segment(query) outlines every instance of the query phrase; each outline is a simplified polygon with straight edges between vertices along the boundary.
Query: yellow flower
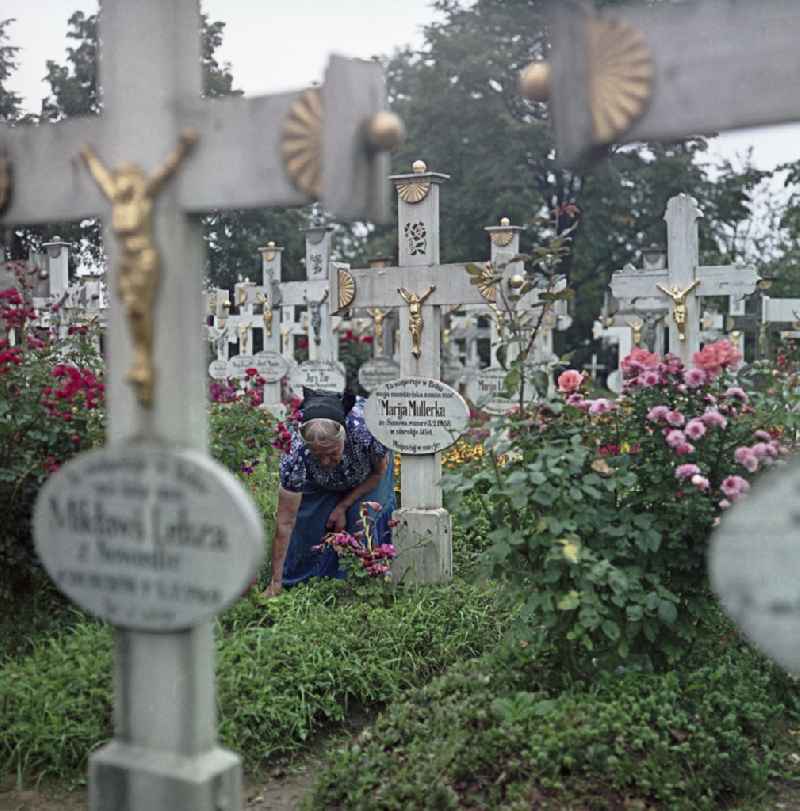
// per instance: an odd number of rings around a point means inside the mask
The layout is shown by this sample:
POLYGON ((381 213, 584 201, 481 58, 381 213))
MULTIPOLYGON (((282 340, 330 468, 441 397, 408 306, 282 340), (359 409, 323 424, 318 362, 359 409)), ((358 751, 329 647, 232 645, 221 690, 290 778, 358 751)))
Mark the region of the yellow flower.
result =
POLYGON ((572 563, 577 563, 579 558, 580 548, 579 542, 572 540, 562 539, 559 541, 562 545, 562 553, 565 558, 572 563))

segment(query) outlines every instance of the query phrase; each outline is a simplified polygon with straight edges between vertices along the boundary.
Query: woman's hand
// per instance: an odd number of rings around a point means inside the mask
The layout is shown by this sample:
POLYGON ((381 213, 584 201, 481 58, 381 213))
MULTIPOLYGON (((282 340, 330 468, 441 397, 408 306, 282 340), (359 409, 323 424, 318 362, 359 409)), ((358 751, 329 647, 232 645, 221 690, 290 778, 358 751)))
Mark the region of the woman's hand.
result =
POLYGON ((275 597, 282 593, 283 587, 282 582, 273 580, 267 588, 264 593, 267 598, 275 597))
POLYGON ((338 532, 344 530, 346 526, 346 517, 347 507, 341 504, 338 504, 331 513, 325 526, 332 531, 338 532))

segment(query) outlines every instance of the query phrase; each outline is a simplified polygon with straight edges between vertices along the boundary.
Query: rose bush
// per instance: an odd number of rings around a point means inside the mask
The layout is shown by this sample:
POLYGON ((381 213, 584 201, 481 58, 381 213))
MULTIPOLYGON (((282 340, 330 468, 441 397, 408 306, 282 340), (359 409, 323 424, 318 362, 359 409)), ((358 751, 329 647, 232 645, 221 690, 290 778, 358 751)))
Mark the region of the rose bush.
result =
POLYGON ((0 339, 0 508, 4 517, 0 525, 0 601, 8 601, 28 588, 38 569, 33 550, 30 526, 33 505, 40 486, 47 477, 78 452, 102 441, 104 416, 103 405, 102 359, 97 349, 95 328, 88 326, 72 330, 65 340, 57 342, 52 334, 33 325, 34 313, 16 287, 0 291, 0 323, 8 334, 14 334, 14 346, 6 338, 0 339))
POLYGON ((725 341, 698 352, 693 369, 684 369, 679 359, 636 350, 623 362, 625 385, 619 400, 590 399, 572 385, 578 373, 566 377, 560 397, 495 420, 485 456, 445 476, 448 501, 462 522, 475 521, 476 504, 491 527, 487 560, 494 572, 521 587, 525 605, 520 615, 527 633, 545 636, 568 668, 578 669, 633 660, 645 667, 662 666, 679 657, 699 632, 710 600, 705 571, 706 540, 721 511, 743 496, 757 471, 777 463, 787 451, 781 428, 752 406, 750 395, 735 377, 736 351, 725 341))

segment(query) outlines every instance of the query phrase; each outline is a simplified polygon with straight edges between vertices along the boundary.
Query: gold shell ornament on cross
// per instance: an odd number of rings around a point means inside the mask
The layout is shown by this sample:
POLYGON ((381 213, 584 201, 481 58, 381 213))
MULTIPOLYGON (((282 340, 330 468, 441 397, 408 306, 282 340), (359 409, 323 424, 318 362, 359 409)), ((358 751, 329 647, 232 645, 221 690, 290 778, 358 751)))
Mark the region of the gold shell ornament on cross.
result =
MULTIPOLYGON (((415 204, 421 202, 428 196, 431 186, 431 180, 428 178, 415 178, 411 177, 398 183, 396 187, 399 198, 404 202, 411 204, 415 204)), ((416 175, 422 175, 427 172, 427 166, 423 160, 416 160, 412 165, 412 172, 416 175)))
MULTIPOLYGON (((494 267, 490 261, 481 266, 473 263, 466 264, 466 272, 471 276, 470 283, 477 286, 479 293, 485 300, 491 304, 496 303, 497 298, 496 279, 496 275, 494 267)), ((461 305, 455 305, 454 310, 458 309, 461 305)))
POLYGON ((338 271, 338 296, 337 309, 336 313, 346 310, 352 305, 356 297, 356 283, 352 274, 345 269, 341 268, 338 271))
MULTIPOLYGON (((586 20, 588 91, 594 141, 598 144, 610 144, 632 126, 643 114, 651 97, 655 72, 652 54, 643 33, 624 21, 594 17, 586 20)), ((551 65, 538 61, 530 64, 520 73, 519 88, 522 95, 532 101, 544 102, 550 99, 553 82, 551 65)))
MULTIPOLYGON (((322 146, 324 113, 321 90, 315 87, 305 90, 290 106, 283 128, 281 139, 281 152, 287 173, 293 185, 312 199, 320 199, 322 191, 322 146)), ((400 117, 389 111, 380 111, 364 122, 362 132, 364 147, 371 152, 390 151, 401 144, 405 136, 405 129, 400 117)))
POLYGON ((508 217, 504 217, 500 219, 499 224, 501 229, 510 229, 508 230, 497 230, 491 232, 490 239, 493 244, 499 247, 506 247, 513 241, 513 231, 510 227, 510 221, 508 217))
POLYGON ((139 166, 131 162, 125 162, 114 168, 108 168, 88 144, 82 149, 80 155, 97 185, 111 204, 111 227, 117 243, 116 292, 123 304, 133 348, 133 363, 125 378, 134 389, 139 404, 144 408, 152 408, 155 382, 154 353, 154 317, 155 301, 161 273, 161 255, 155 243, 153 213, 156 198, 168 180, 173 176, 197 143, 198 135, 193 129, 182 132, 177 146, 156 171, 149 175, 139 166))
POLYGON ((12 195, 13 183, 13 176, 11 162, 3 151, 0 155, 0 217, 6 212, 10 205, 12 195))

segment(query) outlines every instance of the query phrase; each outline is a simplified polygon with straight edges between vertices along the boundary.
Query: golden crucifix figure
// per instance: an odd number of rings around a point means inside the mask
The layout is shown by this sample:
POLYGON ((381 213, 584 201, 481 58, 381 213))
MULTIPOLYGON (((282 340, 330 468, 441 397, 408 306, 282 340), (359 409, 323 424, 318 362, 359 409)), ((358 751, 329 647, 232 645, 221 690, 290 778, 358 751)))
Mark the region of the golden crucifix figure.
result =
POLYGON ((682 291, 675 284, 670 288, 666 288, 660 284, 655 285, 659 290, 672 299, 673 305, 672 316, 678 331, 680 341, 686 341, 686 319, 687 315, 686 302, 686 298, 690 292, 697 288, 700 284, 700 280, 696 280, 682 291))
POLYGON ((377 308, 373 308, 366 310, 372 318, 374 323, 374 333, 376 342, 377 352, 378 355, 383 355, 384 351, 384 330, 383 323, 388 311, 377 308))
POLYGON ((644 321, 640 318, 636 317, 632 319, 627 319, 627 323, 632 328, 632 341, 634 347, 640 347, 642 338, 642 329, 644 325, 644 321))
POLYGON ((272 337, 273 315, 273 311, 270 298, 262 293, 257 293, 256 298, 257 303, 262 305, 262 314, 265 333, 265 337, 272 337))
POLYGON ((430 287, 421 296, 408 291, 404 288, 399 288, 398 292, 407 304, 409 313, 409 330, 412 340, 412 354, 418 359, 421 355, 421 338, 424 325, 422 315, 421 306, 428 297, 436 290, 436 285, 430 287))
POLYGON ((133 365, 126 376, 127 381, 133 385, 139 403, 146 408, 152 407, 155 376, 153 359, 155 295, 160 277, 160 256, 154 240, 153 227, 153 210, 155 199, 166 182, 177 170, 197 141, 198 135, 191 130, 182 134, 178 145, 158 170, 149 177, 142 168, 130 162, 125 162, 112 169, 106 167, 90 146, 83 147, 81 156, 98 186, 112 204, 111 226, 118 243, 117 292, 124 306, 132 338, 134 355, 133 365))

